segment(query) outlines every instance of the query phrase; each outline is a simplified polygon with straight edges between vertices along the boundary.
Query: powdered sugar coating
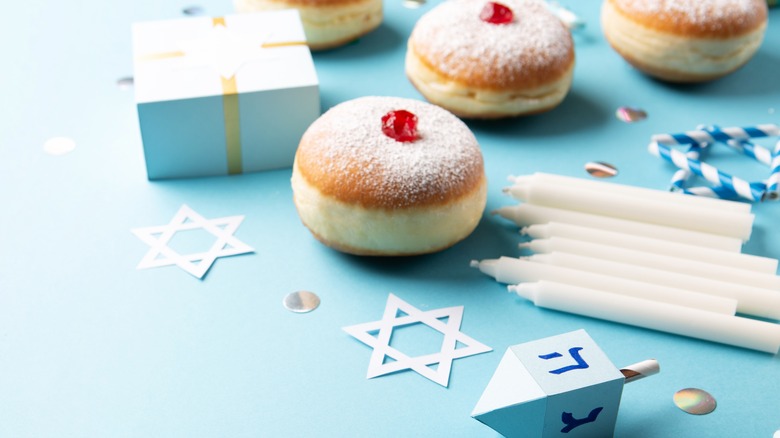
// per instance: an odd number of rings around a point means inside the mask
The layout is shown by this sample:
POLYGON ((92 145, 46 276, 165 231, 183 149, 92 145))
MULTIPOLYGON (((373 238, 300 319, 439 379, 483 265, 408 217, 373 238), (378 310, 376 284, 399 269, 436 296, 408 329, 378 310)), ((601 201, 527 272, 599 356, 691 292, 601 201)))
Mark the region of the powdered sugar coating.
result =
POLYGON ((658 24, 663 28, 673 30, 678 29, 682 33, 688 32, 697 35, 719 35, 728 36, 745 32, 754 28, 760 23, 766 21, 767 13, 767 8, 765 0, 609 0, 617 9, 631 15, 638 16, 648 22, 658 24))
POLYGON ((420 18, 410 37, 409 46, 423 61, 445 76, 488 88, 511 86, 527 86, 534 87, 559 78, 573 63, 573 44, 570 33, 559 19, 540 0, 503 0, 499 2, 513 10, 514 21, 508 24, 496 25, 484 22, 478 16, 488 0, 448 0, 439 5, 420 18))
POLYGON ((306 179, 324 194, 348 203, 357 203, 363 206, 394 209, 445 203, 474 190, 484 177, 483 159, 476 138, 462 121, 450 113, 436 106, 416 100, 391 97, 362 97, 333 107, 312 124, 303 137, 296 156, 296 165, 306 179), (418 117, 418 139, 412 142, 399 142, 383 134, 381 118, 391 110, 408 110, 418 117))

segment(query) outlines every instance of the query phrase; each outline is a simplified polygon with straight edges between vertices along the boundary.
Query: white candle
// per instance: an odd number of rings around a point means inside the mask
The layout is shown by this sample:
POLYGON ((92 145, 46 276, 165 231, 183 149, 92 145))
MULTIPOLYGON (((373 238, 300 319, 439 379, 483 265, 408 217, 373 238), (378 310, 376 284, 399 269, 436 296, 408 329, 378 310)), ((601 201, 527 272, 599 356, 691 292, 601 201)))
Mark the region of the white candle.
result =
POLYGON ((510 177, 510 181, 516 184, 539 183, 581 187, 596 191, 627 195, 639 199, 658 200, 677 204, 694 205, 715 210, 747 213, 751 212, 751 204, 706 197, 688 196, 672 192, 619 184, 610 182, 593 180, 546 173, 535 173, 530 175, 510 177))
POLYGON ((522 226, 552 222, 566 223, 642 236, 658 238, 663 240, 696 245, 733 252, 741 252, 742 239, 683 229, 597 215, 529 204, 521 204, 521 205, 502 207, 493 212, 522 226))
POLYGON ((746 242, 751 234, 754 214, 714 210, 693 205, 685 205, 650 199, 639 199, 623 194, 593 191, 583 188, 553 184, 531 183, 532 184, 515 185, 505 190, 513 197, 532 204, 560 208, 613 217, 704 232, 738 238, 746 242))
POLYGON ((589 242, 599 243, 642 251, 685 258, 768 274, 776 274, 779 260, 770 258, 732 252, 715 250, 699 246, 666 241, 653 238, 597 229, 575 225, 552 222, 547 224, 537 224, 526 227, 521 230, 521 234, 530 236, 534 238, 543 238, 560 237, 589 242))
POLYGON ((531 301, 537 306, 590 317, 726 344, 776 354, 780 348, 780 325, 746 318, 724 315, 676 305, 620 295, 612 293, 554 282, 542 281, 535 283, 525 283, 514 286, 509 286, 509 290, 531 301))
POLYGON ((662 286, 607 275, 592 273, 551 265, 541 264, 515 258, 502 257, 498 259, 471 262, 473 267, 503 283, 511 284, 544 280, 550 280, 592 288, 597 288, 618 294, 666 302, 683 306, 690 306, 708 311, 730 315, 734 315, 737 307, 737 301, 733 299, 720 297, 681 289, 662 286))
POLYGON ((758 317, 780 320, 780 294, 775 290, 753 287, 706 278, 623 263, 583 256, 562 252, 552 252, 547 254, 536 254, 527 258, 529 261, 593 273, 613 276, 656 285, 683 289, 725 298, 735 299, 737 303, 737 312, 758 317))
POLYGON ((557 237, 553 237, 549 239, 538 239, 519 244, 519 248, 527 248, 537 253, 564 252, 669 271, 692 275, 756 287, 780 290, 780 276, 758 273, 730 267, 681 258, 628 249, 615 246, 581 241, 557 237))

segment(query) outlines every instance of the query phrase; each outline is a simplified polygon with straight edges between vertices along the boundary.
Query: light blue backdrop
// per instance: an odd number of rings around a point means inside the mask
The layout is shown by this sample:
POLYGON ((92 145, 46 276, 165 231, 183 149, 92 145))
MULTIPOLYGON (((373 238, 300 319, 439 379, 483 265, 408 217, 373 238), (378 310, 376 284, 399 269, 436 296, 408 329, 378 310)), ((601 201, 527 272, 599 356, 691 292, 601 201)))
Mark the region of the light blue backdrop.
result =
MULTIPOLYGON (((0 47, 4 66, 0 88, 0 315, 0 437, 125 437, 390 436, 493 437, 496 433, 468 417, 507 346, 585 328, 618 367, 651 357, 661 361, 662 374, 625 387, 616 436, 632 438, 686 436, 769 437, 780 427, 780 359, 764 354, 535 308, 468 266, 469 260, 516 254, 517 228, 487 213, 472 237, 450 249, 430 256, 388 260, 344 256, 317 243, 300 223, 291 200, 290 169, 250 175, 149 183, 146 179, 132 91, 117 88, 116 80, 132 74, 130 24, 135 21, 181 17, 185 3, 152 1, 76 3, 34 0, 7 3, 0 47), (371 350, 342 331, 341 327, 380 319, 389 292, 422 309, 465 305, 462 331, 495 351, 454 361, 449 389, 409 372, 365 380, 371 350), (175 267, 135 270, 147 247, 129 229, 166 224, 183 203, 208 218, 247 215, 236 235, 257 253, 219 260, 202 282, 175 267), (720 403, 712 415, 697 417, 680 412, 671 401, 674 391, 691 386, 709 390, 720 403), (286 293, 304 289, 318 293, 323 305, 311 314, 291 314, 280 305, 286 293), (47 155, 41 145, 54 135, 74 138, 77 148, 64 156, 47 155)), ((780 9, 772 9, 766 41, 754 59, 739 72, 713 83, 685 86, 662 84, 633 70, 606 45, 598 22, 599 1, 568 2, 588 23, 575 37, 577 64, 572 91, 560 107, 546 114, 502 122, 469 122, 482 146, 489 180, 488 211, 513 202, 500 193, 507 175, 544 171, 585 177, 584 162, 606 160, 620 168, 614 182, 665 189, 673 170, 644 150, 651 133, 687 131, 702 123, 735 126, 780 122, 780 9), (616 107, 634 104, 650 113, 645 122, 627 125, 613 117, 616 107)), ((404 44, 416 19, 434 4, 412 11, 396 0, 385 2, 385 24, 357 43, 313 57, 320 77, 323 109, 362 95, 392 95, 420 98, 403 75, 404 44)), ((780 203, 755 206, 756 228, 744 252, 780 258, 780 203)), ((436 337, 418 326, 398 330, 393 345, 414 355, 435 350, 436 337)), ((723 152, 722 164, 763 178, 765 169, 723 152)), ((198 4, 211 16, 232 12, 229 1, 205 0, 198 4)))

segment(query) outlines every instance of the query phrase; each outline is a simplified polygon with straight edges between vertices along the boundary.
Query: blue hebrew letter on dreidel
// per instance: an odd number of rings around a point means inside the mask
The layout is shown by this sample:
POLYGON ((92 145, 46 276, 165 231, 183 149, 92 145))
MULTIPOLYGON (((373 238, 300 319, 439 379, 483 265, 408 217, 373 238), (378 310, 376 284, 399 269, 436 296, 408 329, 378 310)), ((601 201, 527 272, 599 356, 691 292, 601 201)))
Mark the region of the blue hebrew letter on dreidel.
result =
POLYGON ((562 433, 567 433, 579 426, 584 424, 593 422, 597 420, 599 414, 603 409, 603 407, 599 407, 594 409, 589 413, 587 417, 580 419, 574 418, 572 413, 568 412, 563 412, 561 418, 562 422, 566 425, 561 430, 562 433))
MULTIPOLYGON (((582 358, 579 353, 583 348, 581 347, 573 347, 569 349, 569 353, 576 362, 576 364, 567 366, 553 370, 548 372, 554 374, 559 374, 577 369, 582 369, 590 367, 582 358)), ((547 360, 548 359, 552 359, 562 357, 561 353, 555 352, 548 354, 544 355, 540 355, 539 358, 547 360)))
POLYGON ((611 362, 583 329, 511 347, 512 352, 517 356, 547 396, 544 433, 542 437, 608 437, 613 435, 624 379, 623 375, 611 362))

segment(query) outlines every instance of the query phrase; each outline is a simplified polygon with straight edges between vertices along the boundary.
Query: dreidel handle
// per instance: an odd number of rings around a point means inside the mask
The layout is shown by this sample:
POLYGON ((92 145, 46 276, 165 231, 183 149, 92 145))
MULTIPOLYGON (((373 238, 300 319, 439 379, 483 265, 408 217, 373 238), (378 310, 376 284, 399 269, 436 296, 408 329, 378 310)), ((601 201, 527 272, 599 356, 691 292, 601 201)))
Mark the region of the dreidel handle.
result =
POLYGON ((628 366, 619 370, 625 376, 625 383, 630 383, 637 380, 656 374, 660 372, 660 366, 657 360, 653 359, 649 359, 628 366))

